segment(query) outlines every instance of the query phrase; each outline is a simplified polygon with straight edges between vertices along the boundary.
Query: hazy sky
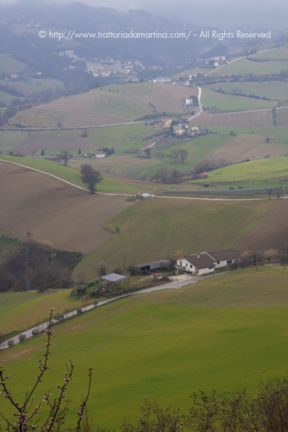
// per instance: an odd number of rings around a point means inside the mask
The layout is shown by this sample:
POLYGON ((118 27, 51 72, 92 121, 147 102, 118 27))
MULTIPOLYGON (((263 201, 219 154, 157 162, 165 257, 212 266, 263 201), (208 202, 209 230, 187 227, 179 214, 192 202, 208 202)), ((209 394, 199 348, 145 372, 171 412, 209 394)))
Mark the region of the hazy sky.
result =
MULTIPOLYGON (((233 9, 234 8, 254 8, 260 7, 260 11, 264 6, 269 6, 275 10, 280 7, 287 8, 288 11, 288 5, 287 0, 269 0, 241 0, 241 3, 238 7, 232 0, 80 0, 79 2, 94 6, 101 6, 114 7, 118 9, 140 8, 145 9, 161 9, 163 10, 173 8, 189 7, 190 11, 193 7, 193 5, 200 5, 221 9, 223 8, 223 13, 225 13, 225 8, 233 9)), ((0 4, 11 4, 22 0, 0 0, 0 4)), ((76 0, 47 0, 53 3, 63 3, 72 2, 76 0)))
MULTIPOLYGON (((266 27, 273 23, 274 29, 281 28, 287 30, 288 12, 288 0, 242 0, 238 3, 232 0, 78 0, 79 3, 83 3, 92 6, 112 7, 116 9, 126 11, 129 9, 143 9, 153 13, 183 20, 190 22, 204 21, 208 24, 213 25, 232 25, 237 23, 246 24, 252 28, 253 25, 266 27)), ((39 0, 38 4, 44 3, 44 1, 51 3, 70 3, 76 0, 39 0)), ((20 1, 33 1, 31 0, 0 0, 0 4, 11 4, 20 1)))

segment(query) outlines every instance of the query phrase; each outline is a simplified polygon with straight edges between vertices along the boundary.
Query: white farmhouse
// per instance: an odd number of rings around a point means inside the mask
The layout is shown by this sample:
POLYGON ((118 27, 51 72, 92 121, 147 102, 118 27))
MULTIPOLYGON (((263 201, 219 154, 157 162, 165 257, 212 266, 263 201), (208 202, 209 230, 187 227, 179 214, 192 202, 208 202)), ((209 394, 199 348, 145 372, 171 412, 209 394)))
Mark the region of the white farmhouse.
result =
POLYGON ((202 275, 212 273, 215 271, 215 261, 207 252, 203 252, 198 254, 186 255, 182 259, 177 259, 176 266, 178 270, 190 273, 197 275, 202 275))

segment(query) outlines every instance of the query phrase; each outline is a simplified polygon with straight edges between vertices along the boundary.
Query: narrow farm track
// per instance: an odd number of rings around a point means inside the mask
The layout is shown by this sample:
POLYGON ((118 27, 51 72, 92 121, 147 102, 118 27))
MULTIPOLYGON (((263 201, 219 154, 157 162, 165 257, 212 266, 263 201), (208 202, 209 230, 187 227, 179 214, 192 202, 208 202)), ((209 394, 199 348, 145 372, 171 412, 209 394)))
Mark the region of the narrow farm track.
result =
MULTIPOLYGON (((57 324, 66 320, 76 317, 80 314, 84 313, 96 308, 101 307, 117 300, 128 297, 132 295, 139 295, 148 293, 158 291, 169 289, 178 289, 184 287, 188 285, 197 283, 201 280, 217 276, 224 273, 219 273, 200 277, 196 276, 188 276, 187 278, 180 280, 176 280, 160 285, 156 285, 149 288, 145 288, 141 290, 122 295, 88 305, 76 310, 70 311, 63 315, 63 319, 59 320, 55 318, 52 319, 52 324, 57 324)), ((11 346, 21 343, 22 340, 30 339, 32 337, 44 332, 49 326, 49 321, 45 321, 10 338, 1 343, 0 344, 0 351, 7 349, 11 346)))

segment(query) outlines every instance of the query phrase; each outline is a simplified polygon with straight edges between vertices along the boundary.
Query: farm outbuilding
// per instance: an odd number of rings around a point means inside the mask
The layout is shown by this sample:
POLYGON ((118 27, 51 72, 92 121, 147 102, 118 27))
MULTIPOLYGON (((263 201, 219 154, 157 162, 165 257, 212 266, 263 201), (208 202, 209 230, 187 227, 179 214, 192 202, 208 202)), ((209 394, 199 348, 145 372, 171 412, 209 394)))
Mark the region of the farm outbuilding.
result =
POLYGON ((169 260, 158 260, 160 261, 147 262, 135 265, 133 267, 137 272, 142 273, 150 273, 154 271, 169 269, 171 265, 171 261, 169 260))
POLYGON ((126 279, 126 276, 116 273, 110 273, 110 274, 102 276, 101 277, 102 280, 108 283, 112 283, 117 284, 123 280, 126 279))

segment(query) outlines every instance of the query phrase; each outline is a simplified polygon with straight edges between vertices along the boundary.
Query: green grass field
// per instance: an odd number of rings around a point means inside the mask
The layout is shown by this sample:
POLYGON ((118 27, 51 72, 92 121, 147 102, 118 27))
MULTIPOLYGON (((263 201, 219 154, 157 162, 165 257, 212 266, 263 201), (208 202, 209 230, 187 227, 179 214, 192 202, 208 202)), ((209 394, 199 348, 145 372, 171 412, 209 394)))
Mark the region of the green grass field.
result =
POLYGON ((213 72, 213 75, 221 76, 226 75, 243 75, 248 74, 263 75, 277 73, 288 70, 288 63, 285 61, 258 62, 250 61, 246 59, 242 59, 226 65, 222 68, 213 72))
MULTIPOLYGON (((5 155, 1 155, 0 159, 8 160, 19 163, 25 165, 29 167, 35 168, 54 175, 64 179, 74 184, 82 187, 86 187, 82 182, 81 178, 80 171, 74 168, 68 167, 70 166, 64 167, 61 163, 43 159, 38 158, 20 157, 11 156, 5 155)), ((101 182, 97 187, 98 192, 127 192, 141 190, 141 186, 136 185, 110 177, 103 176, 103 180, 101 182)), ((83 160, 83 164, 90 161, 83 160)))
POLYGON ((7 105, 9 105, 13 99, 16 99, 15 96, 13 96, 7 92, 0 90, 0 101, 1 105, 3 103, 7 105))
MULTIPOLYGON (((75 154, 80 148, 83 153, 97 151, 99 147, 113 147, 117 154, 138 150, 150 142, 144 138, 152 135, 155 130, 155 126, 146 125, 142 124, 136 124, 88 130, 88 137, 80 137, 84 132, 80 130, 72 131, 36 131, 30 132, 0 131, 0 150, 8 152, 12 149, 17 150, 27 155, 35 154, 39 154, 43 148, 46 154, 57 154, 65 150, 75 154)), ((0 93, 0 101, 1 99, 1 91, 0 93)))
POLYGON ((230 247, 254 226, 270 210, 279 204, 275 201, 225 202, 212 202, 172 199, 154 199, 143 200, 118 215, 106 226, 109 231, 115 234, 97 252, 86 256, 76 268, 74 273, 76 278, 78 271, 84 271, 86 280, 96 278, 96 271, 93 267, 93 263, 104 261, 112 271, 116 267, 175 256, 179 254, 197 252, 205 250, 225 249, 230 247), (120 232, 115 233, 118 226, 120 232))
POLYGON ((155 128, 156 127, 146 126, 143 124, 135 124, 131 125, 126 125, 114 127, 104 128, 89 130, 89 135, 88 139, 89 147, 88 151, 96 151, 100 147, 113 147, 116 153, 124 153, 130 150, 136 150, 141 148, 145 146, 150 141, 145 141, 144 138, 149 135, 153 135, 155 128))
POLYGON ((221 94, 210 89, 204 88, 203 93, 202 103, 204 107, 215 107, 219 110, 224 111, 232 111, 249 110, 263 108, 269 108, 275 106, 277 102, 258 100, 241 96, 221 94))
MULTIPOLYGON (((107 158, 103 160, 94 160, 90 162, 94 167, 105 173, 126 178, 142 180, 147 180, 157 172, 161 168, 167 168, 172 170, 176 169, 182 172, 190 169, 203 158, 207 158, 211 153, 222 145, 230 137, 219 135, 209 135, 192 139, 182 139, 170 138, 152 148, 151 150, 152 158, 138 158, 137 154, 129 153, 116 154, 115 156, 107 158), (180 161, 174 162, 168 156, 174 149, 187 149, 188 156, 184 164, 180 161), (159 159, 156 155, 163 152, 165 158, 159 159)), ((75 159, 70 163, 78 169, 81 161, 75 159)), ((160 188, 156 184, 152 185, 148 184, 147 188, 160 188)), ((116 152, 117 147, 115 146, 116 152)))
POLYGON ((0 74, 17 74, 23 72, 28 66, 22 62, 19 61, 15 59, 8 54, 0 54, 0 74))
MULTIPOLYGON (((260 82, 230 83, 226 83, 214 84, 209 86, 210 89, 222 89, 226 92, 231 93, 235 92, 237 93, 241 93, 245 95, 255 95, 261 97, 265 97, 273 100, 284 101, 288 99, 288 92, 287 83, 280 81, 267 81, 265 82, 260 82)), ((254 98, 250 99, 251 103, 258 101, 254 98)), ((226 96, 222 94, 218 96, 224 97, 226 96)), ((266 105, 268 107, 272 105, 266 105)))
POLYGON ((201 180, 197 180, 197 183, 202 182, 216 183, 221 182, 233 182, 238 181, 243 182, 264 182, 265 187, 265 180, 279 180, 288 176, 288 162, 287 157, 281 157, 277 158, 269 158, 235 164, 218 169, 207 173, 208 178, 201 180))
POLYGON ((10 81, 0 80, 0 85, 4 85, 11 89, 12 89, 23 94, 23 96, 28 96, 36 92, 42 92, 49 89, 53 90, 57 89, 62 90, 64 89, 64 85, 62 81, 54 79, 42 78, 28 78, 21 80, 12 80, 10 81))
POLYGON ((150 107, 139 100, 139 97, 149 95, 152 91, 152 84, 150 83, 138 84, 117 86, 119 85, 110 86, 106 92, 106 90, 98 92, 91 110, 92 111, 97 113, 100 107, 103 114, 116 116, 120 114, 126 118, 136 118, 133 116, 142 117, 152 112, 150 107))
POLYGON ((52 307, 56 313, 62 313, 67 311, 76 309, 80 306, 82 306, 82 300, 70 297, 71 289, 62 290, 50 290, 39 294, 37 291, 19 292, 10 292, 0 293, 0 327, 2 335, 14 331, 18 332, 29 328, 38 323, 45 321, 49 316, 49 311, 52 307))
MULTIPOLYGON (((189 408, 189 395, 200 388, 206 390, 215 389, 226 394, 241 390, 256 391, 260 381, 274 376, 285 377, 288 371, 287 314, 288 298, 287 294, 288 270, 277 267, 254 270, 244 270, 223 274, 182 289, 166 291, 127 298, 76 318, 55 328, 48 373, 42 385, 42 391, 37 395, 42 399, 44 391, 54 393, 57 384, 62 382, 66 362, 71 358, 76 367, 68 398, 72 401, 67 420, 71 423, 75 421, 77 409, 87 386, 87 373, 89 366, 94 368, 93 384, 89 407, 92 422, 105 427, 117 427, 121 422, 134 419, 144 399, 157 400, 163 405, 171 404, 176 407, 189 408)), ((11 376, 9 384, 18 397, 23 397, 36 373, 40 355, 44 348, 44 336, 40 336, 31 341, 0 353, 0 362, 11 376)), ((2 410, 8 413, 7 400, 1 399, 2 410)))
POLYGON ((251 56, 248 57, 250 57, 260 59, 270 59, 268 60, 276 59, 276 60, 280 59, 287 60, 288 52, 288 48, 287 44, 281 47, 268 50, 262 50, 251 56))

